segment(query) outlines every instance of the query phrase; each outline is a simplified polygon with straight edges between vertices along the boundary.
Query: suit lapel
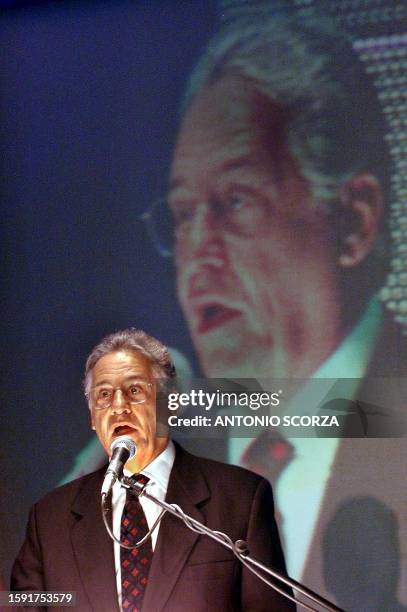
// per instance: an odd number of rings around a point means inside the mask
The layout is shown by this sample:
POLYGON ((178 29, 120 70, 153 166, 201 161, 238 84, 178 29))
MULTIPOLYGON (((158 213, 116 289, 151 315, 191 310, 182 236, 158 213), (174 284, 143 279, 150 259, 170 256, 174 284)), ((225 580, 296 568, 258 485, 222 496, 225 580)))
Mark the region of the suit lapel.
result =
POLYGON ((71 535, 73 551, 83 586, 90 603, 91 609, 100 611, 104 610, 108 611, 118 610, 117 593, 115 578, 113 543, 107 533, 103 522, 100 505, 100 493, 105 467, 86 481, 77 496, 72 507, 74 519, 71 535))
MULTIPOLYGON (((143 604, 143 609, 159 611, 163 609, 184 567, 197 539, 198 535, 187 528, 182 521, 171 515, 167 514, 162 521, 150 571, 149 580, 143 604)), ((166 498, 167 503, 178 504, 184 512, 199 521, 204 523, 204 517, 196 506, 209 498, 209 490, 201 472, 196 465, 193 457, 176 445, 176 457, 170 478, 166 498)))

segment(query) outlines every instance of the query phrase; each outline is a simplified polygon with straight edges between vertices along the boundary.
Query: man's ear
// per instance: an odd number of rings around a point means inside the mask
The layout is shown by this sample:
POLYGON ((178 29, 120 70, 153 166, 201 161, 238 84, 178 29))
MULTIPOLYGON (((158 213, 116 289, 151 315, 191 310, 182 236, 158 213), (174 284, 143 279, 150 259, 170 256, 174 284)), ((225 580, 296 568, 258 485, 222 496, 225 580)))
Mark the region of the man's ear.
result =
POLYGON ((342 187, 340 193, 340 217, 347 220, 341 224, 341 234, 339 244, 339 254, 338 261, 340 266, 344 268, 350 268, 359 264, 368 254, 371 250, 378 233, 383 209, 383 193, 379 182, 372 174, 363 174, 351 177, 342 187))

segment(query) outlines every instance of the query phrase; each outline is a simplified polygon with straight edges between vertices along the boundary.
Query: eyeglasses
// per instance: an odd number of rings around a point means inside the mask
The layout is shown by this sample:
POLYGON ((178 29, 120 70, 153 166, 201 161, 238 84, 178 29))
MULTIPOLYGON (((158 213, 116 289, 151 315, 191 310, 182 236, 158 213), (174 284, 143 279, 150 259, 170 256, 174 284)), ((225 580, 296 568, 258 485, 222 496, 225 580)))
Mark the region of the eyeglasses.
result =
POLYGON ((135 404, 143 404, 151 395, 151 390, 153 386, 153 383, 143 380, 131 380, 118 387, 111 387, 107 385, 96 386, 90 389, 89 397, 93 407, 97 410, 107 409, 112 406, 117 391, 120 391, 126 403, 135 404))
POLYGON ((159 255, 164 258, 173 257, 175 241, 181 241, 191 234, 193 224, 199 213, 201 206, 206 206, 211 213, 213 220, 222 230, 236 235, 249 237, 258 236, 267 221, 273 214, 273 206, 267 197, 257 191, 242 187, 213 198, 213 200, 200 206, 187 202, 175 205, 172 211, 165 196, 154 201, 145 212, 140 215, 139 219, 145 223, 148 235, 154 247, 159 255))
POLYGON ((173 254, 174 230, 174 221, 173 216, 169 208, 165 197, 161 197, 154 201, 152 203, 146 211, 138 217, 145 223, 148 235, 155 249, 160 256, 164 258, 170 258, 173 254))

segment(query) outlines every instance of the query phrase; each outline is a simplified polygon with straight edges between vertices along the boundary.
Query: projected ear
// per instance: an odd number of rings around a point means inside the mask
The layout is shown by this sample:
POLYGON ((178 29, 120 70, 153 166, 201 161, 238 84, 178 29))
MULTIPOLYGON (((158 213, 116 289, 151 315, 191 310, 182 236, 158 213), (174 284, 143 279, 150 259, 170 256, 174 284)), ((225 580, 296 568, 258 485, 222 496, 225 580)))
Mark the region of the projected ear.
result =
POLYGON ((378 234, 383 207, 383 197, 380 184, 374 176, 369 174, 363 174, 353 177, 344 184, 340 193, 340 214, 342 219, 338 261, 340 266, 344 268, 354 267, 364 260, 371 250, 378 234))

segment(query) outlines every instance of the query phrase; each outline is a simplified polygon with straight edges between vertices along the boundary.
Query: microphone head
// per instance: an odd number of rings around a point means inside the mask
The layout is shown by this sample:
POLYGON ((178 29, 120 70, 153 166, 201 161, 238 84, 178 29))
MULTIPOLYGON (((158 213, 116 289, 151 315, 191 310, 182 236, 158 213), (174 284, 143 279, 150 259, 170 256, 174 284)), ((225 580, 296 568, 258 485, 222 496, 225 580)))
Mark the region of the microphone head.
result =
POLYGON ((128 460, 132 459, 135 455, 137 451, 137 446, 133 439, 128 436, 119 436, 113 440, 110 447, 112 454, 116 448, 125 448, 129 453, 128 460))

